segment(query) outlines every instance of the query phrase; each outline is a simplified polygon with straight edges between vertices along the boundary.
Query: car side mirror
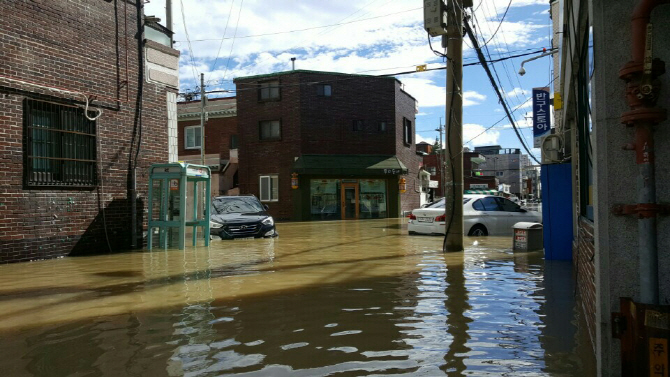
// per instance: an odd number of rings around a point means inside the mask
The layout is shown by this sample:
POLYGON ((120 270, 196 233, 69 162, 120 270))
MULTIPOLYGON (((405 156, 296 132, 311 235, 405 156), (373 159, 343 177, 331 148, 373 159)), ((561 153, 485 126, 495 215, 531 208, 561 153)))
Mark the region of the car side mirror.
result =
POLYGON ((269 206, 266 204, 263 205, 263 206, 265 210, 269 210, 269 206))

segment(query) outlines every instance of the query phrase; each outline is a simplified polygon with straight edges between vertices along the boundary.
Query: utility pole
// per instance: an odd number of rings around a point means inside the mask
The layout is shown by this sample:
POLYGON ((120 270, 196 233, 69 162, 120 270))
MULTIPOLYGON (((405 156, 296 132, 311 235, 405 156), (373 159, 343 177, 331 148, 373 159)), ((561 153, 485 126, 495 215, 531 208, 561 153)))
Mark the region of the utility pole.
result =
POLYGON ((172 22, 172 0, 166 0, 166 28, 171 31, 173 30, 172 27, 173 27, 172 22))
POLYGON ((443 197, 446 195, 445 189, 446 182, 445 177, 445 157, 443 152, 445 151, 444 147, 444 143, 443 134, 444 126, 442 123, 442 118, 440 118, 440 124, 438 129, 435 130, 439 132, 439 147, 437 152, 437 157, 439 166, 440 178, 440 183, 441 193, 443 197))
POLYGON ((206 99, 204 83, 204 73, 201 73, 200 98, 201 96, 201 156, 201 165, 205 166, 205 109, 206 99))
POLYGON ((447 152, 448 175, 450 174, 451 184, 447 186, 445 208, 450 208, 451 214, 447 214, 446 228, 446 234, 443 246, 443 252, 459 252, 464 250, 463 231, 463 174, 462 101, 462 44, 463 0, 449 0, 447 4, 447 34, 442 36, 444 46, 446 38, 447 55, 446 86, 447 90, 446 99, 446 104, 447 152))

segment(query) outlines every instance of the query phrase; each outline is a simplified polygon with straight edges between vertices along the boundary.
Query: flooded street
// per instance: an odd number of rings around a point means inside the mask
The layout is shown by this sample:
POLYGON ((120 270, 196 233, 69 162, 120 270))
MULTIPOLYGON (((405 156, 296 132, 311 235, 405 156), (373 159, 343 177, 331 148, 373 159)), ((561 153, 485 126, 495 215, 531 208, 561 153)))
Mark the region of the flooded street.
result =
POLYGON ((215 376, 222 375, 265 376, 385 375, 434 376, 440 375, 583 376, 591 375, 590 345, 581 340, 574 315, 573 284, 570 262, 544 262, 541 253, 512 254, 510 238, 465 238, 466 252, 447 254, 441 252, 442 237, 408 236, 404 219, 295 223, 278 224, 279 239, 213 241, 209 249, 203 247, 60 259, 0 266, 0 369, 5 376, 215 376))

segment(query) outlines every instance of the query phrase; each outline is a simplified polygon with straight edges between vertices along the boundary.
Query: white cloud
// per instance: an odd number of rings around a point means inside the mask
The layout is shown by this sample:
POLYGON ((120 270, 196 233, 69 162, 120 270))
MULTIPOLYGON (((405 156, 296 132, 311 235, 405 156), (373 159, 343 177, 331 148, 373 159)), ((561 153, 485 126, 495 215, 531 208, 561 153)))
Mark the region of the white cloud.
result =
POLYGON ((469 146, 492 145, 497 144, 499 139, 500 135, 499 131, 493 130, 484 131, 487 129, 483 126, 478 124, 463 124, 463 141, 469 146))
POLYGON ((482 94, 478 93, 474 91, 465 91, 463 95, 463 106, 468 106, 477 105, 484 101, 486 98, 486 96, 482 94))
MULTIPOLYGON (((432 107, 439 106, 444 107, 446 103, 446 91, 445 87, 435 83, 434 81, 428 78, 410 77, 404 77, 400 80, 405 86, 405 90, 417 99, 420 107, 432 107)), ((466 91, 463 96, 463 105, 464 107, 477 105, 482 103, 486 98, 486 96, 475 91, 466 91)))
POLYGON ((516 96, 524 98, 528 96, 530 92, 530 91, 517 87, 516 87, 513 89, 504 94, 509 97, 513 97, 516 96))
POLYGON ((416 134, 415 137, 415 143, 425 142, 432 145, 435 141, 435 139, 434 137, 430 138, 432 137, 425 138, 419 134, 416 134))
MULTIPOLYGON (((230 87, 230 80, 235 77, 268 73, 291 69, 290 57, 297 57, 296 68, 347 73, 367 72, 374 74, 404 71, 417 65, 442 61, 430 51, 422 24, 422 3, 414 0, 351 2, 336 0, 322 0, 318 2, 307 2, 291 0, 257 1, 181 0, 173 5, 174 26, 176 46, 182 53, 180 76, 183 88, 192 88, 196 86, 200 72, 204 72, 206 80, 223 80, 230 87), (182 1, 191 49, 188 44, 180 5, 182 1), (191 50, 196 65, 194 74, 191 65, 191 50)), ((538 41, 537 30, 547 26, 520 21, 512 21, 508 14, 490 47, 492 51, 505 48, 505 44, 522 49, 538 41)), ((430 80, 436 77, 427 72, 413 77, 415 82, 403 75, 402 80, 410 87, 407 91, 419 99, 422 106, 441 106, 444 101, 444 82, 430 80)), ((495 31, 509 0, 484 1, 477 13, 479 22, 476 27, 481 37, 488 39, 495 31)), ((145 5, 147 14, 154 14, 164 19, 164 2, 152 2, 145 5)), ((546 4, 546 0, 514 0, 512 9, 529 5, 546 4)), ((484 101, 474 97, 468 103, 467 92, 464 104, 468 106, 484 101)))

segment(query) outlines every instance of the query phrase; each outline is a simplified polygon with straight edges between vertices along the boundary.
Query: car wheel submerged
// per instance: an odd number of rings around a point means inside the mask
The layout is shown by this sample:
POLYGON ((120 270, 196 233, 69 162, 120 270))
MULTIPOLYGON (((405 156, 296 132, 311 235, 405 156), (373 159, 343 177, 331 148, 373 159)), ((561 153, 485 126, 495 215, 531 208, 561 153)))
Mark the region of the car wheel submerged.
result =
POLYGON ((477 224, 471 228, 468 235, 471 236, 478 237, 483 236, 487 236, 488 234, 486 227, 480 224, 477 224))

